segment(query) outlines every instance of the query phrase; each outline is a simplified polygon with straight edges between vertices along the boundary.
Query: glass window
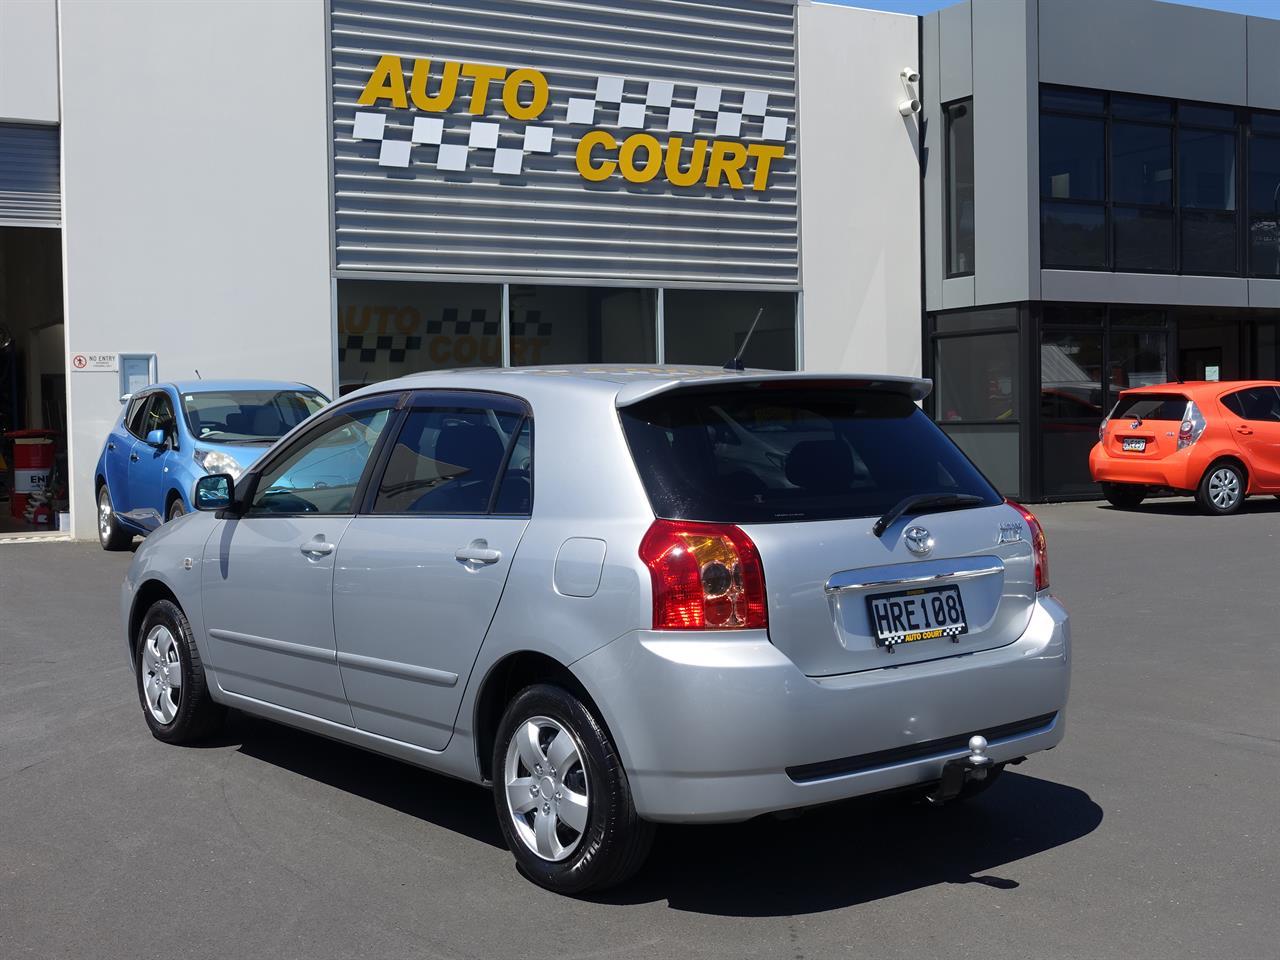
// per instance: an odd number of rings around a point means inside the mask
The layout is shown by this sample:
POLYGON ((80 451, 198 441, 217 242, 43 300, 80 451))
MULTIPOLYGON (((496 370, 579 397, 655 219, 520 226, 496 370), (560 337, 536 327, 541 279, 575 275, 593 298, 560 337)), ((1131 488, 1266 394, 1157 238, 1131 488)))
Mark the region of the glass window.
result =
POLYGON ((1046 325, 1057 324, 1063 324, 1099 326, 1103 323, 1106 316, 1106 308, 1098 305, 1074 304, 1056 304, 1048 303, 1043 305, 1043 321, 1046 325))
POLYGON ((144 416, 151 394, 133 398, 124 418, 124 422, 127 430, 136 437, 141 438, 145 436, 144 424, 145 424, 144 416))
POLYGON ((512 365, 621 362, 626 363, 652 363, 656 361, 656 291, 652 289, 605 288, 529 285, 513 285, 509 288, 511 337, 510 353, 512 365))
POLYGON ((338 321, 339 396, 366 384, 419 371, 478 366, 500 366, 502 361, 501 328, 501 287, 497 285, 395 281, 338 280, 338 321))
POLYGON ((404 421, 380 481, 373 512, 394 514, 469 515, 489 513, 495 485, 506 461, 508 448, 523 419, 522 414, 479 407, 431 407, 412 409, 404 421))
POLYGON ((1085 118, 1044 115, 1040 121, 1040 165, 1041 197, 1051 199, 1103 200, 1105 179, 1104 121, 1085 118))
POLYGON ((516 438, 504 472, 495 503, 493 513, 526 515, 531 512, 532 492, 532 420, 526 418, 516 438))
POLYGON ((1046 328, 1042 334, 1040 354, 1040 373, 1041 385, 1040 412, 1042 420, 1086 419, 1096 423, 1104 414, 1103 341, 1101 332, 1057 331, 1046 328))
MULTIPOLYGON (((949 423, 940 425, 943 430, 1001 493, 1011 497, 1020 497, 1019 462, 1020 429, 1019 425, 994 425, 949 423)), ((1096 440, 1096 426, 1093 433, 1096 440)))
POLYGON ((1166 323, 1166 316, 1163 311, 1143 308, 1113 307, 1111 311, 1111 321, 1113 326, 1137 326, 1164 327, 1166 323))
POLYGON ((1154 205, 1171 205, 1173 176, 1172 133, 1170 128, 1139 124, 1113 123, 1111 139, 1112 199, 1118 202, 1154 205))
POLYGON ((168 436, 172 435, 176 426, 173 405, 167 393, 161 391, 151 395, 152 399, 146 410, 142 426, 141 436, 145 438, 150 431, 161 430, 168 436))
POLYGON ((1012 420, 1018 417, 1018 390, 1017 333, 967 337, 941 338, 936 341, 936 390, 935 408, 939 421, 981 421, 1012 420))
POLYGON ((1113 393, 1119 389, 1165 383, 1168 379, 1167 370, 1167 337, 1164 331, 1136 332, 1122 332, 1112 331, 1109 338, 1110 352, 1108 381, 1113 393))
POLYGON ((743 354, 743 363, 750 368, 796 370, 796 299, 794 293, 731 291, 704 291, 668 289, 664 292, 665 356, 667 363, 723 365, 738 353, 758 312, 764 310, 743 354))
POLYGON ((1043 201, 1041 205, 1042 235, 1042 263, 1047 267, 1105 268, 1107 263, 1106 211, 1103 206, 1057 203, 1043 201))
POLYGON ((284 456, 267 465, 257 482, 250 512, 259 514, 348 514, 353 512, 353 499, 365 467, 398 397, 394 395, 356 401, 327 415, 319 425, 287 448, 284 456))
POLYGON ((1157 121, 1171 121, 1173 112, 1173 105, 1171 101, 1144 97, 1114 94, 1111 98, 1111 114, 1116 117, 1157 121))
POLYGON ((972 99, 944 106, 946 129, 946 158, 947 276, 969 275, 974 272, 975 233, 974 228, 974 196, 975 186, 972 99))
POLYGON ((1156 271, 1169 273, 1174 271, 1174 222, 1172 210, 1165 211, 1116 207, 1113 211, 1113 263, 1116 270, 1156 271))
POLYGON ((1252 114, 1250 121, 1250 126, 1255 133, 1266 133, 1280 135, 1280 113, 1273 113, 1257 111, 1252 114))
POLYGON ((1183 420, 1187 406, 1187 397, 1175 394, 1134 394, 1120 398, 1111 414, 1111 419, 1133 418, 1166 422, 1175 422, 1183 420))
POLYGON ((181 398, 185 419, 192 435, 199 439, 220 443, 260 443, 277 439, 321 409, 328 401, 317 391, 287 390, 238 390, 233 391, 199 392, 184 393, 181 398))
POLYGON ((1254 136, 1249 145, 1249 170, 1248 181, 1250 217, 1249 225, 1250 270, 1256 276, 1280 277, 1280 138, 1254 136))
POLYGON ((1000 503, 999 496, 908 396, 897 394, 804 383, 770 390, 731 388, 712 391, 675 391, 622 409, 621 416, 628 443, 655 513, 662 518, 735 523, 779 522, 879 516, 909 495, 931 493, 973 495, 985 506, 1000 503))
POLYGON ((1184 128, 1179 131, 1179 197, 1182 207, 1224 210, 1235 210, 1236 140, 1234 133, 1228 133, 1184 128))
POLYGON ((1182 274, 1229 274, 1237 272, 1237 235, 1236 220, 1234 215, 1187 211, 1182 214, 1182 274))
POLYGON ((1235 109, 1228 107, 1220 107, 1181 103, 1178 109, 1179 121, 1183 124, 1232 128, 1236 118, 1235 109))
POLYGON ((970 310, 935 315, 935 330, 939 333, 964 332, 968 331, 998 328, 1016 328, 1018 319, 1017 307, 970 310))
POLYGON ((1223 404, 1239 417, 1250 421, 1271 423, 1280 422, 1280 394, 1275 387, 1266 386, 1243 390, 1223 398, 1223 404))
POLYGON ((1073 112, 1103 113, 1105 103, 1103 94, 1080 89, 1045 86, 1040 89, 1041 110, 1065 110, 1073 112))

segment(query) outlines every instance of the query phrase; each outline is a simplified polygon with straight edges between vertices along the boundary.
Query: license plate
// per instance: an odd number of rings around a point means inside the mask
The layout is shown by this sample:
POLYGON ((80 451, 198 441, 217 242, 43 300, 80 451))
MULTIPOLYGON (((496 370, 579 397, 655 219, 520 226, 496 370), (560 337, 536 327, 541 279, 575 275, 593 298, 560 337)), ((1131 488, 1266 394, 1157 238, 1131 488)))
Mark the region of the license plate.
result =
POLYGON ((954 586, 910 590, 867 597, 868 608, 877 646, 892 648, 898 644, 947 637, 958 643, 959 636, 968 632, 960 589, 954 586))
POLYGON ((1147 440, 1140 438, 1124 438, 1122 446, 1124 451, 1141 452, 1145 452, 1147 440))

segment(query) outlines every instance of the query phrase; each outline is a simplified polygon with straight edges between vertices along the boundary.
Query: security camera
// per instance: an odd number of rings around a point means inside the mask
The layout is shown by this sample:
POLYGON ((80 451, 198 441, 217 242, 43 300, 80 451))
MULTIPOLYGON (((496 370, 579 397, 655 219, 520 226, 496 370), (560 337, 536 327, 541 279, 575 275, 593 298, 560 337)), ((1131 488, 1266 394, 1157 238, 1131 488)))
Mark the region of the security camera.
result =
POLYGON ((901 71, 900 75, 903 80, 909 83, 917 83, 920 79, 920 74, 914 68, 908 67, 904 67, 901 71))
POLYGON ((898 107, 899 112, 903 117, 908 117, 919 113, 921 109, 921 101, 917 99, 914 98, 901 101, 898 107))

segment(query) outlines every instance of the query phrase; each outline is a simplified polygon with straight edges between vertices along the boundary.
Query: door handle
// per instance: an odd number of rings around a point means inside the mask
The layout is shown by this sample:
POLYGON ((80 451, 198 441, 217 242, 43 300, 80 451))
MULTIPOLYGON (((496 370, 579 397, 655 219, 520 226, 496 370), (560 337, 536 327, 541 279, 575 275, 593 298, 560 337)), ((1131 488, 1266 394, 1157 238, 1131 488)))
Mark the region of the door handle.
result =
POLYGON ((135 453, 130 453, 130 461, 135 462, 139 461, 139 456, 135 453))
POLYGON ((476 539, 466 546, 459 548, 455 553, 455 558, 458 562, 466 564, 477 564, 486 565, 498 562, 501 558, 501 552, 495 549, 489 549, 486 539, 476 539))
POLYGON ((300 552, 309 557, 316 557, 329 555, 333 553, 335 549, 335 545, 318 537, 318 538, 307 541, 300 545, 300 552))
POLYGON ((114 442, 109 442, 107 445, 107 449, 110 450, 115 450, 116 446, 114 442))
POLYGON ((1246 426, 1237 426, 1237 432, 1242 435, 1251 435, 1255 432, 1252 429, 1246 426))

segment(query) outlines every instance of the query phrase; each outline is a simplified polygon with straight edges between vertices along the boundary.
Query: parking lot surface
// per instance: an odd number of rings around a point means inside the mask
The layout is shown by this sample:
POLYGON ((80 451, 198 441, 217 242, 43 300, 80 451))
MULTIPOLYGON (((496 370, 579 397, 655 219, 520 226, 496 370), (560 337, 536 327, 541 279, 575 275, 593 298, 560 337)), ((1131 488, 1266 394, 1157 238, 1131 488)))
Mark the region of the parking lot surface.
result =
POLYGON ((662 828, 652 860, 634 882, 588 901, 555 897, 520 877, 501 841, 489 792, 263 721, 234 715, 221 739, 197 749, 166 746, 148 735, 118 627, 117 588, 131 557, 82 543, 0 545, 0 957, 185 957, 697 958, 956 957, 1274 957, 1280 938, 1280 699, 1280 500, 1262 497, 1233 518, 1201 518, 1189 501, 1156 501, 1131 514, 1093 503, 1038 507, 1049 534, 1051 583, 1072 614, 1075 664, 1065 744, 1012 770, 980 801, 934 810, 882 798, 842 804, 787 821, 765 819, 732 826, 662 828))

